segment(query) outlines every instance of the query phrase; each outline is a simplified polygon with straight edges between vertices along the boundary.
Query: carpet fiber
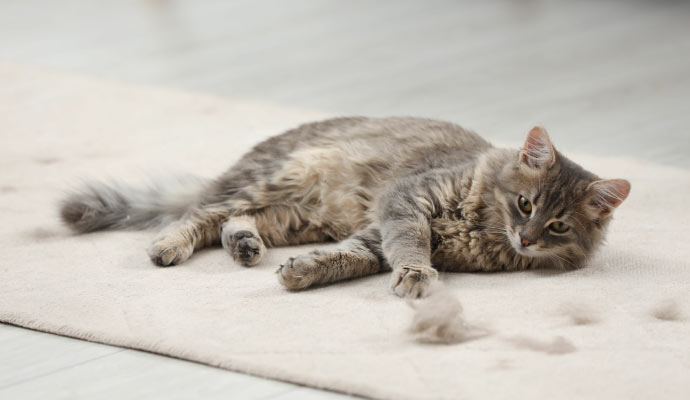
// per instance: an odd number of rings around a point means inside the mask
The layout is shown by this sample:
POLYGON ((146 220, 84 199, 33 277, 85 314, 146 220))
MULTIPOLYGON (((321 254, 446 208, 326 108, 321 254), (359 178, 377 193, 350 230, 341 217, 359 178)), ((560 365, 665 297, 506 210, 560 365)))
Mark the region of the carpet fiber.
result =
MULTIPOLYGON (((224 368, 332 390, 383 399, 536 398, 688 398, 690 394, 690 221, 687 200, 690 196, 690 172, 631 159, 604 159, 572 154, 572 158, 602 176, 628 178, 633 192, 617 212, 607 244, 587 269, 565 273, 441 274, 442 281, 462 303, 467 320, 492 332, 489 336, 455 345, 420 344, 407 332, 414 310, 388 290, 387 274, 297 293, 289 293, 279 286, 273 272, 286 258, 316 247, 272 249, 258 267, 240 267, 221 249, 203 250, 182 266, 163 269, 152 266, 144 252, 154 232, 103 232, 81 236, 72 235, 58 223, 56 203, 64 190, 86 178, 109 178, 140 182, 145 176, 190 171, 209 178, 219 174, 255 142, 301 122, 326 117, 316 112, 290 109, 256 101, 224 99, 145 87, 129 86, 0 64, 0 139, 0 251, 0 321, 48 332, 174 356, 224 368)), ((551 136, 558 147, 558 131, 551 136)))

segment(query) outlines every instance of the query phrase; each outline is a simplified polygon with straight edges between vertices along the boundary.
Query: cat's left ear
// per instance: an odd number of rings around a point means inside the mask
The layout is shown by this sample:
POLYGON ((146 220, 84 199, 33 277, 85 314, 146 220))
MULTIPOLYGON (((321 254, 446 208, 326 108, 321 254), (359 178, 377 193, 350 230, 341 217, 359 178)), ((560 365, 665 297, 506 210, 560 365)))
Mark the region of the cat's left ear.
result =
POLYGON ((594 209, 597 212, 601 214, 609 214, 625 200, 629 194, 631 187, 630 183, 626 180, 622 179, 610 179, 606 180, 600 180, 590 183, 587 189, 590 195, 590 204, 594 209))
POLYGON ((545 129, 539 126, 536 126, 530 130, 524 145, 520 153, 520 161, 531 168, 540 169, 549 169, 555 162, 556 158, 556 154, 553 146, 545 129))

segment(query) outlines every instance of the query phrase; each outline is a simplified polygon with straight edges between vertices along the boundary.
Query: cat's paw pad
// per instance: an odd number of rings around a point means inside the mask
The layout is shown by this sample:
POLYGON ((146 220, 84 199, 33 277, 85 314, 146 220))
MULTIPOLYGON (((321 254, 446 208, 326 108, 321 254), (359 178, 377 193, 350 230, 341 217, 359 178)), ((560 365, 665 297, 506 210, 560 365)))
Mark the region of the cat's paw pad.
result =
POLYGON ((148 254, 152 262, 159 266, 168 266, 180 264, 188 259, 192 254, 194 249, 192 244, 185 240, 181 240, 173 235, 169 236, 165 236, 155 239, 148 250, 148 254))
POLYGON ((405 266, 394 270, 392 276, 391 287, 396 294, 401 297, 410 297, 412 298, 425 297, 429 295, 432 284, 438 280, 438 273, 434 268, 423 266, 419 267, 413 266, 405 266))
POLYGON ((223 230, 221 237, 221 241, 223 246, 231 255, 235 261, 246 266, 253 266, 259 263, 263 257, 266 251, 265 245, 259 236, 248 230, 239 230, 235 231, 223 230))
POLYGON ((280 283, 289 290, 298 290, 306 288, 315 283, 317 277, 319 265, 317 258, 320 254, 312 253, 289 258, 284 264, 282 264, 276 272, 280 283))

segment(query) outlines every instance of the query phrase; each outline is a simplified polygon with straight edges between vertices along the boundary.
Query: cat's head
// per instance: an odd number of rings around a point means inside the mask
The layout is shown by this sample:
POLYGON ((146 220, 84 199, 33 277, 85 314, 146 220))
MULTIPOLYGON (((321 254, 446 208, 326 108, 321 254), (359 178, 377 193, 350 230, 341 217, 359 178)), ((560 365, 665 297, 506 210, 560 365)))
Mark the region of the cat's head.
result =
POLYGON ((611 219, 613 211, 626 199, 630 190, 629 182, 622 179, 601 179, 568 159, 554 149, 546 131, 540 127, 535 127, 529 133, 525 143, 519 154, 502 168, 497 176, 494 195, 502 212, 503 222, 508 241, 515 251, 522 256, 538 259, 538 264, 571 269, 581 267, 604 239, 606 228, 611 219))

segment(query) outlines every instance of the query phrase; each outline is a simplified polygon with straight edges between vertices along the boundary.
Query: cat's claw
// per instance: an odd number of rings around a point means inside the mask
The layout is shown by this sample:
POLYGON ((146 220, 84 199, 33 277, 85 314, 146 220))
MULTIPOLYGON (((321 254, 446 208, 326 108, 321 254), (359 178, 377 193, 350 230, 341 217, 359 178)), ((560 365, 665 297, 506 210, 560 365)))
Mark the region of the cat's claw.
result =
POLYGON ((414 298, 425 297, 429 295, 431 286, 438 278, 438 273, 434 268, 425 266, 418 267, 414 266, 406 266, 394 269, 391 281, 391 287, 396 294, 401 297, 409 297, 414 298))

